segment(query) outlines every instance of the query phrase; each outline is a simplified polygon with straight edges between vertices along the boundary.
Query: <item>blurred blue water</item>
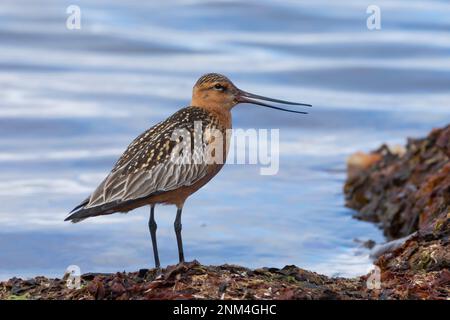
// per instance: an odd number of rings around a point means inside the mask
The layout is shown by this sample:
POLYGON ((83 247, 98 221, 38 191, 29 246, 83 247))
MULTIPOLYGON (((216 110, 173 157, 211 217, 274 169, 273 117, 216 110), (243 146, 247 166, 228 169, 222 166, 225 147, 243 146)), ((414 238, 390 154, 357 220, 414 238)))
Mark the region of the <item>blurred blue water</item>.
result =
MULTIPOLYGON (((62 222, 68 211, 91 191, 107 173, 121 152, 136 135, 189 102, 191 87, 199 75, 210 71, 225 73, 242 89, 266 95, 312 103, 314 108, 309 116, 299 117, 247 105, 239 106, 233 112, 235 128, 280 128, 281 158, 279 175, 261 177, 257 166, 229 165, 209 184, 188 201, 183 218, 185 250, 188 260, 195 258, 206 264, 238 263, 251 267, 294 264, 330 275, 352 276, 365 273, 370 264, 367 254, 353 239, 384 241, 380 232, 374 225, 351 219, 352 212, 343 206, 342 184, 345 178, 345 158, 356 150, 370 150, 383 142, 403 143, 406 136, 419 136, 450 121, 450 77, 449 4, 442 1, 376 1, 382 11, 382 30, 369 32, 366 27, 366 8, 374 1, 166 1, 146 3, 139 1, 76 1, 82 11, 82 30, 66 30, 66 8, 72 1, 45 0, 33 1, 2 0, 0 7, 0 278, 41 274, 61 276, 68 265, 78 264, 83 272, 132 270, 153 265, 147 227, 148 208, 139 209, 130 214, 101 217, 75 225, 62 222)), ((175 208, 157 207, 159 247, 163 264, 177 263, 176 243, 172 228, 175 208)))

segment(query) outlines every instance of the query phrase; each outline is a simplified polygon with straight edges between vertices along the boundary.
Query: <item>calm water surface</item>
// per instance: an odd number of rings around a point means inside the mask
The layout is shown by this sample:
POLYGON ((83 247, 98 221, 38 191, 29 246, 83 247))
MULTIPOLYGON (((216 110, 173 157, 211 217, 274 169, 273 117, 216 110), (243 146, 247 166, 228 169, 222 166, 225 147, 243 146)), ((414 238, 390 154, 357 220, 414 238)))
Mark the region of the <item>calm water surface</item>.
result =
MULTIPOLYGON (((83 272, 130 270, 151 266, 153 262, 147 226, 148 208, 141 208, 127 215, 120 214, 92 219, 76 225, 62 222, 66 214, 102 180, 123 150, 136 135, 188 103, 193 83, 199 75, 212 71, 226 73, 240 88, 260 94, 312 103, 314 108, 309 116, 298 116, 242 104, 233 111, 235 128, 279 128, 281 144, 280 170, 276 176, 261 176, 257 165, 229 165, 209 184, 191 198, 184 209, 183 232, 187 260, 197 259, 205 264, 237 263, 250 267, 296 265, 330 275, 354 276, 365 273, 371 264, 367 252, 354 239, 383 241, 382 234, 374 225, 352 219, 352 211, 344 207, 342 188, 345 177, 345 158, 356 150, 368 151, 383 142, 404 143, 406 136, 420 136, 450 120, 450 5, 443 1, 377 1, 382 10, 382 30, 369 32, 366 27, 366 7, 374 1, 165 1, 148 3, 141 1, 77 1, 82 10, 82 30, 71 31, 65 28, 66 8, 72 1, 33 1, 1 0, 0 8, 0 277, 44 275, 61 276, 68 265, 78 264, 83 272)), ((163 264, 177 263, 176 243, 172 225, 176 210, 172 207, 157 207, 157 215, 160 252, 163 264)))

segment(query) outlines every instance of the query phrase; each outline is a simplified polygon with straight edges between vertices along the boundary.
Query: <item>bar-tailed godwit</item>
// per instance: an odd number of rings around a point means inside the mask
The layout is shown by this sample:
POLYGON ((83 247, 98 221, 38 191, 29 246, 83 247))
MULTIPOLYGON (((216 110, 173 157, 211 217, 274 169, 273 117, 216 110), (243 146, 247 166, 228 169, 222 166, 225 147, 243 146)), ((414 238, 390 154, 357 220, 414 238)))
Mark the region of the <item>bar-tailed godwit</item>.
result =
POLYGON ((169 204, 176 205, 177 211, 174 225, 178 247, 179 261, 184 263, 184 257, 181 233, 181 217, 183 206, 187 198, 202 187, 219 172, 226 160, 230 136, 226 131, 232 128, 231 109, 239 103, 249 103, 284 111, 303 114, 307 112, 286 109, 269 104, 265 101, 289 105, 306 106, 310 105, 269 98, 249 93, 239 89, 225 76, 213 72, 199 78, 194 87, 190 105, 178 111, 167 119, 152 127, 136 138, 117 161, 112 170, 90 196, 75 208, 65 220, 75 222, 91 217, 111 214, 117 212, 126 212, 145 205, 150 205, 149 227, 153 248, 155 267, 160 268, 156 237, 157 226, 154 216, 155 204, 169 204), (201 132, 213 131, 221 133, 224 139, 216 139, 215 135, 203 138, 198 146, 193 145, 196 123, 201 123, 201 132), (175 161, 186 158, 182 150, 188 145, 190 161, 175 161), (211 150, 221 151, 220 159, 214 154, 214 161, 205 161, 211 158, 211 150), (176 130, 188 133, 187 139, 179 135, 175 140, 174 135, 176 130))

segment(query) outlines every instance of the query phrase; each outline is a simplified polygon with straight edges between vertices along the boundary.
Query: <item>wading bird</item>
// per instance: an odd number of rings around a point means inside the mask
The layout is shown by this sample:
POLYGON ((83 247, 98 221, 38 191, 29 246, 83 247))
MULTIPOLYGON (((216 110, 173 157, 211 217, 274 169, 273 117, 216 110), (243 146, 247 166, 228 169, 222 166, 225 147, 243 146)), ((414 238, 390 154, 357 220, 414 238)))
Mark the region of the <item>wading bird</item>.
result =
POLYGON ((177 242, 180 263, 184 262, 184 257, 181 233, 181 213, 186 199, 203 186, 221 170, 227 155, 230 135, 225 132, 232 128, 231 109, 239 103, 248 103, 289 112, 305 114, 307 112, 285 109, 262 101, 266 101, 289 105, 306 106, 310 105, 269 98, 249 93, 239 89, 225 76, 211 72, 199 78, 194 87, 190 106, 183 108, 168 118, 144 132, 133 141, 115 164, 112 170, 91 195, 74 209, 65 221, 78 222, 87 218, 119 212, 126 212, 145 205, 150 205, 149 229, 151 237, 156 268, 160 267, 156 236, 157 225, 154 216, 155 204, 176 204, 177 210, 174 226, 177 242), (201 123, 201 130, 205 135, 199 144, 193 145, 196 123, 201 123), (206 130, 213 130, 223 134, 224 139, 218 139, 216 135, 206 137, 206 130), (213 161, 207 161, 217 150, 221 155, 219 162, 215 156, 213 161), (178 131, 187 132, 187 136, 174 134, 178 131), (176 161, 187 158, 198 161, 176 161))

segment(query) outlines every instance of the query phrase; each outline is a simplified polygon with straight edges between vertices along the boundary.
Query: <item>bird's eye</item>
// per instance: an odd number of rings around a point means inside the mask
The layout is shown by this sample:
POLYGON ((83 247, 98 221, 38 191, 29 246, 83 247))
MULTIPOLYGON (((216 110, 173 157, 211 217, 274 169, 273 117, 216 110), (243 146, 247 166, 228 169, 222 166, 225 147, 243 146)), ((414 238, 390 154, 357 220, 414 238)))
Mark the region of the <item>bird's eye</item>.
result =
POLYGON ((220 91, 224 91, 225 89, 225 87, 220 84, 215 84, 214 87, 214 89, 220 91))

